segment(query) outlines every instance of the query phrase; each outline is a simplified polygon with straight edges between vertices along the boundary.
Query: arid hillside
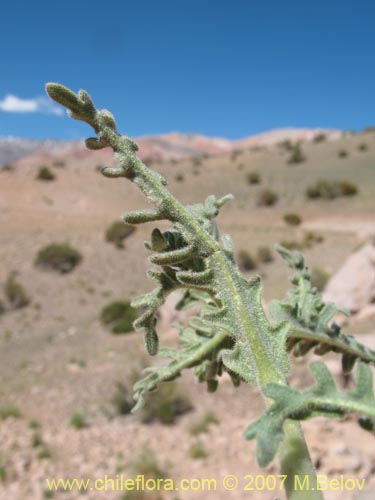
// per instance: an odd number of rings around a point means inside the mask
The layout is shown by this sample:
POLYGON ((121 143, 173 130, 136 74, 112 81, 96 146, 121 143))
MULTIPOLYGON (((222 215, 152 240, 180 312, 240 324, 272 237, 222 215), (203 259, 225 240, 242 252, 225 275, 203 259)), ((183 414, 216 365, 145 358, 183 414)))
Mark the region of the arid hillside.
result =
MULTIPOLYGON (((262 409, 261 397, 244 384, 235 390, 225 376, 216 394, 210 394, 187 373, 173 388, 186 412, 169 425, 162 424, 156 416, 152 422, 142 422, 140 417, 122 410, 136 373, 153 360, 146 357, 141 333, 115 334, 100 321, 101 310, 112 301, 127 300, 152 287, 145 274, 149 265, 144 244, 154 226, 138 228, 123 241, 123 249, 106 240, 106 231, 125 211, 147 206, 141 194, 129 182, 104 178, 99 172, 100 166, 113 164, 109 152, 89 152, 75 146, 67 150, 34 152, 0 169, 0 500, 87 499, 125 500, 131 497, 110 491, 103 495, 90 491, 83 497, 76 491, 48 494, 44 478, 114 476, 119 473, 134 475, 135 471, 162 468, 166 476, 174 479, 254 474, 258 473, 254 458, 255 443, 242 440, 243 429, 262 409), (69 272, 62 273, 35 264, 40 248, 55 243, 67 244, 79 252, 82 260, 69 272), (156 455, 143 470, 136 458, 145 445, 156 455), (10 298, 9 289, 13 282, 23 288, 25 299, 22 304, 10 298)), ((170 135, 167 142, 140 140, 140 154, 167 178, 171 191, 185 203, 199 203, 209 195, 234 194, 235 200, 224 207, 218 220, 220 232, 232 234, 239 262, 249 277, 256 272, 263 277, 264 300, 283 297, 288 289, 288 270, 272 247, 276 243, 301 249, 313 271, 315 283, 322 289, 352 253, 366 244, 375 245, 375 132, 337 135, 333 130, 332 136, 320 133, 301 137, 277 135, 271 140, 230 143, 217 139, 209 144, 197 136, 186 142, 176 135, 170 135)), ((321 473, 366 478, 365 492, 326 492, 327 500, 369 500, 375 489, 375 453, 374 440, 356 426, 354 419, 345 418, 343 423, 318 419, 304 424, 316 467, 321 473)), ((370 312, 346 320, 345 329, 361 338, 362 342, 375 348, 375 315, 370 312)), ((174 345, 177 336, 167 321, 175 317, 170 304, 161 311, 161 345, 174 345)), ((305 361, 294 360, 292 383, 299 387, 312 382, 305 361)), ((251 498, 243 489, 230 492, 221 489, 203 494, 205 498, 214 500, 251 498)), ((182 492, 164 493, 162 498, 177 500, 202 499, 202 492, 182 492)), ((325 357, 341 384, 352 383, 341 376, 340 365, 331 354, 325 357)), ((252 492, 251 500, 270 500, 283 492, 252 492)), ((265 473, 277 473, 274 464, 265 473)))

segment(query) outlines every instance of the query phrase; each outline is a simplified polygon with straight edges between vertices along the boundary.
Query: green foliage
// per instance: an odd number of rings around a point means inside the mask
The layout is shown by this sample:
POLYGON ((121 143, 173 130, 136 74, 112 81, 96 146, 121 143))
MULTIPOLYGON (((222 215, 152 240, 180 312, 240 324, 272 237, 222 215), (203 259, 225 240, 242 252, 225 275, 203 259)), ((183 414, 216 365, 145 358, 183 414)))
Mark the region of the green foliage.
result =
POLYGON ((291 282, 295 287, 288 294, 285 300, 281 301, 274 300, 269 303, 269 312, 273 321, 286 321, 290 326, 290 331, 287 346, 288 351, 292 351, 297 356, 303 356, 313 348, 315 354, 323 355, 331 351, 342 354, 342 366, 344 373, 350 372, 357 360, 375 365, 375 352, 357 342, 352 336, 344 334, 336 323, 332 321, 335 315, 339 313, 349 315, 348 311, 331 303, 325 303, 320 293, 311 283, 311 274, 309 269, 305 264, 302 254, 297 251, 292 252, 281 246, 276 246, 278 251, 293 271, 291 282))
MULTIPOLYGON (((145 445, 128 466, 130 477, 136 478, 138 476, 144 476, 145 480, 150 479, 160 479, 170 477, 170 475, 159 463, 154 451, 145 445)), ((162 500, 163 497, 159 491, 154 491, 130 490, 121 496, 121 500, 162 500)))
POLYGON ((316 183, 310 186, 306 190, 306 196, 311 199, 316 199, 320 198, 322 199, 331 200, 341 196, 352 196, 358 193, 358 188, 355 184, 350 181, 336 181, 318 180, 316 183))
POLYGON ((43 440, 41 434, 38 432, 34 432, 31 437, 31 446, 35 448, 38 447, 42 446, 43 442, 43 440))
POLYGON ((39 421, 34 419, 32 420, 30 420, 29 424, 29 428, 32 429, 37 430, 35 429, 40 429, 41 425, 39 421))
POLYGON ((201 442, 197 441, 190 446, 188 450, 188 454, 190 458, 195 459, 200 459, 207 458, 208 454, 204 446, 201 442))
POLYGON ((36 177, 37 180, 47 181, 51 181, 55 180, 55 174, 45 165, 43 165, 39 167, 36 177))
POLYGON ((309 232, 304 233, 302 240, 284 240, 281 242, 281 246, 289 250, 299 250, 308 249, 312 247, 316 244, 322 243, 324 241, 324 237, 321 235, 312 231, 307 231, 309 232))
POLYGON ((52 457, 52 454, 49 448, 45 445, 44 445, 40 447, 38 452, 37 454, 37 458, 40 460, 46 460, 52 457))
POLYGON ((111 399, 111 403, 114 407, 118 415, 126 415, 130 413, 135 404, 135 402, 131 392, 127 388, 122 382, 116 382, 116 389, 111 399))
POLYGON ((163 424, 167 425, 171 425, 175 423, 177 417, 181 416, 192 410, 192 405, 190 400, 186 394, 180 390, 179 386, 174 382, 169 382, 171 383, 161 385, 157 392, 150 393, 146 399, 146 402, 140 413, 140 418, 142 422, 148 424, 154 421, 158 421, 163 424))
POLYGON ((272 206, 276 204, 279 198, 278 194, 275 192, 267 188, 265 188, 258 193, 257 200, 257 205, 260 206, 268 207, 272 206))
POLYGON ((257 260, 262 263, 271 263, 274 259, 273 253, 269 246, 260 246, 257 251, 257 260))
POLYGON ((7 472, 5 466, 1 465, 0 466, 0 483, 4 483, 6 481, 7 477, 7 472))
POLYGON ((117 248, 124 248, 124 240, 134 233, 136 227, 126 224, 122 221, 114 221, 107 229, 105 234, 105 238, 107 242, 113 243, 117 248))
POLYGON ((77 430, 80 430, 87 427, 88 426, 87 422, 86 417, 83 413, 78 413, 78 412, 71 415, 69 421, 69 425, 77 430))
POLYGON ((249 426, 245 432, 246 439, 257 439, 257 460, 260 466, 265 466, 269 464, 275 455, 284 435, 283 425, 286 419, 303 420, 318 416, 323 416, 331 418, 339 418, 348 413, 358 413, 370 418, 361 418, 360 423, 363 428, 373 430, 371 423, 375 416, 375 397, 373 391, 373 380, 372 373, 369 367, 362 363, 357 366, 357 381, 355 389, 341 392, 337 390, 335 383, 328 369, 323 363, 316 362, 311 364, 311 370, 316 380, 317 384, 311 388, 300 392, 289 387, 276 384, 269 384, 264 387, 264 394, 274 401, 259 420, 249 426))
POLYGON ((259 172, 255 171, 250 171, 252 172, 248 172, 246 176, 246 179, 249 184, 254 185, 260 184, 261 180, 261 176, 260 176, 259 172))
POLYGON ((182 173, 178 173, 175 178, 176 182, 183 182, 185 179, 184 175, 182 173))
POLYGON ((19 309, 25 307, 30 304, 30 299, 28 295, 23 287, 16 279, 16 273, 10 273, 5 283, 4 288, 4 294, 12 309, 19 309))
POLYGON ((12 418, 20 418, 21 414, 20 410, 16 407, 11 405, 7 406, 4 406, 0 407, 0 421, 7 420, 5 419, 12 418))
POLYGON ((313 139, 314 143, 318 143, 325 142, 327 138, 326 134, 321 132, 317 134, 316 134, 313 139))
POLYGON ((219 421, 216 415, 211 411, 206 411, 202 416, 191 423, 188 428, 189 433, 193 436, 196 436, 202 433, 207 433, 209 429, 212 424, 218 425, 219 421))
POLYGON ((135 310, 128 301, 124 300, 120 301, 114 301, 110 303, 102 309, 100 318, 102 323, 103 324, 111 327, 111 331, 116 334, 127 333, 134 331, 133 324, 137 316, 135 310))
POLYGON ((238 264, 240 270, 244 271, 248 271, 253 270, 257 268, 257 264, 255 259, 253 258, 249 252, 245 250, 241 250, 238 254, 237 256, 237 260, 238 264))
POLYGON ((302 222, 302 218, 300 215, 296 213, 291 212, 289 213, 284 214, 283 218, 286 223, 291 226, 297 226, 301 224, 302 222))
POLYGON ((47 270, 52 270, 63 274, 71 272, 82 260, 81 254, 67 243, 52 243, 40 249, 35 260, 35 265, 47 270))
POLYGON ((300 143, 297 143, 293 145, 292 149, 291 154, 288 160, 288 164, 298 164, 304 162, 306 159, 301 146, 300 143))
POLYGON ((330 274, 323 270, 319 268, 314 267, 311 271, 311 278, 310 278, 312 286, 317 288, 318 291, 323 291, 330 277, 330 274))
POLYGON ((342 159, 345 158, 347 158, 349 156, 349 152, 345 149, 340 149, 337 154, 338 154, 338 157, 342 159))

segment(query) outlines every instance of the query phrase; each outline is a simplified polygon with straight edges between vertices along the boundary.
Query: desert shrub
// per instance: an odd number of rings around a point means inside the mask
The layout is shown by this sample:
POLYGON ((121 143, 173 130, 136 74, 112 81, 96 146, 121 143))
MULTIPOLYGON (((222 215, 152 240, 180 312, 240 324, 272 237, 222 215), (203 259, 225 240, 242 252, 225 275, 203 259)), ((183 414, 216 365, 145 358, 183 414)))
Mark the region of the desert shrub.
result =
POLYGON ((175 178, 176 182, 183 182, 185 179, 183 174, 179 173, 178 173, 175 178))
POLYGON ((150 423, 154 421, 158 421, 166 425, 170 425, 176 422, 176 418, 192 410, 192 405, 190 400, 186 393, 182 392, 178 384, 174 382, 170 382, 160 386, 158 391, 150 393, 146 399, 146 403, 140 413, 140 418, 143 423, 150 423))
POLYGON ((259 184, 261 181, 261 177, 259 173, 260 172, 254 171, 250 172, 246 175, 247 182, 252 185, 259 184))
POLYGON ((269 246, 260 246, 257 251, 257 260, 262 263, 269 263, 273 261, 274 259, 272 251, 269 246))
POLYGON ((366 143, 360 143, 358 146, 358 151, 362 152, 366 152, 368 149, 368 144, 366 143))
MULTIPOLYGON (((160 465, 154 451, 145 445, 128 466, 129 474, 133 477, 141 476, 145 478, 145 482, 150 479, 156 480, 169 477, 168 473, 160 465)), ((119 500, 163 500, 163 496, 161 492, 156 490, 157 489, 151 491, 134 489, 126 491, 120 498, 119 500)))
POLYGON ((21 414, 20 410, 16 407, 11 405, 7 406, 0 407, 0 421, 5 420, 9 418, 20 418, 21 414))
POLYGON ((0 300, 0 315, 4 314, 6 312, 6 308, 4 303, 0 300))
POLYGON ((17 282, 15 277, 15 273, 10 273, 5 283, 4 288, 4 292, 5 296, 9 303, 12 309, 19 309, 27 306, 31 302, 28 295, 21 284, 17 282))
POLYGON ((338 154, 339 159, 340 158, 347 158, 349 155, 348 151, 345 149, 340 149, 337 154, 338 154))
POLYGON ((279 244, 289 250, 302 250, 303 248, 303 243, 300 242, 296 240, 282 240, 279 244))
POLYGON ((258 193, 257 201, 257 205, 259 206, 263 206, 267 207, 272 206, 277 202, 279 197, 277 193, 267 188, 265 189, 264 189, 258 193))
POLYGON ((42 445, 44 446, 41 446, 38 453, 37 454, 37 458, 40 460, 45 460, 51 458, 52 455, 50 450, 46 445, 42 445))
POLYGON ((44 165, 39 167, 36 177, 37 180, 47 181, 51 181, 55 180, 55 176, 54 173, 46 166, 44 165))
POLYGON ((294 145, 290 139, 282 141, 277 145, 283 149, 288 152, 289 152, 293 151, 294 147, 294 145))
POLYGON ((29 425, 28 425, 30 429, 39 429, 41 426, 40 422, 38 420, 34 419, 32 419, 29 423, 29 425))
POLYGON ((291 226, 297 226, 301 224, 302 222, 302 218, 299 214, 291 212, 292 213, 288 213, 284 214, 283 218, 286 223, 291 226))
POLYGON ((305 161, 307 159, 306 158, 299 143, 293 145, 293 150, 292 148, 291 154, 287 162, 289 164, 297 164, 305 161))
POLYGON ((82 413, 75 413, 70 416, 69 423, 70 426, 78 430, 80 430, 88 426, 87 421, 85 415, 82 413))
POLYGON ((0 466, 0 482, 3 483, 6 481, 7 477, 7 472, 5 466, 1 465, 0 466))
POLYGON ((35 448, 38 447, 39 447, 43 444, 43 440, 41 434, 38 432, 34 432, 31 437, 31 446, 35 448))
POLYGON ((135 309, 131 307, 130 302, 125 300, 118 300, 110 303, 102 309, 100 318, 102 323, 103 324, 111 327, 111 331, 116 334, 132 332, 133 330, 133 323, 137 316, 135 309))
POLYGON ((316 287, 318 291, 323 291, 330 277, 329 273, 319 268, 314 267, 316 268, 312 268, 311 273, 311 282, 314 287, 316 287))
POLYGON ((311 199, 316 199, 320 198, 328 200, 331 200, 341 196, 352 196, 358 193, 358 188, 355 184, 350 181, 336 181, 318 180, 316 183, 310 186, 306 190, 306 196, 311 199))
POLYGON ((192 157, 191 162, 192 160, 192 165, 196 167, 198 167, 202 165, 202 157, 198 156, 194 156, 196 157, 192 157))
POLYGON ((189 425, 188 430, 191 435, 196 436, 202 433, 208 433, 209 427, 213 424, 218 424, 219 421, 215 414, 211 411, 208 411, 199 418, 193 422, 189 425))
POLYGON ((315 135, 313 140, 315 144, 316 143, 320 143, 326 141, 327 137, 326 134, 322 133, 319 133, 315 135))
POLYGON ((11 171, 15 170, 15 166, 12 164, 5 164, 1 166, 0 167, 0 171, 11 171))
POLYGON ((116 382, 116 389, 111 399, 111 403, 115 409, 117 415, 126 415, 130 413, 132 408, 135 406, 135 401, 132 395, 132 392, 128 390, 122 382, 116 382))
POLYGON ((316 244, 324 242, 324 237, 321 235, 312 231, 310 231, 305 233, 303 239, 299 241, 297 240, 283 240, 280 244, 289 250, 302 250, 307 248, 311 248, 311 247, 316 244))
POLYGON ((190 445, 188 452, 189 457, 193 459, 202 459, 207 457, 208 453, 204 446, 204 444, 198 441, 190 445))
POLYGON ((35 262, 36 265, 44 269, 56 271, 63 274, 71 272, 80 262, 82 258, 81 254, 67 243, 52 243, 40 249, 37 255, 35 262))
POLYGON ((124 248, 124 240, 128 238, 135 231, 135 227, 131 225, 126 224, 119 220, 113 222, 107 229, 105 234, 105 238, 107 242, 113 243, 117 248, 124 248))
POLYGON ((302 248, 310 248, 315 244, 321 243, 324 241, 324 237, 320 234, 312 231, 309 231, 305 233, 302 243, 302 248))
POLYGON ((339 184, 340 191, 342 196, 352 196, 357 194, 358 192, 358 187, 353 182, 349 181, 341 181, 339 184))
POLYGON ((237 260, 238 266, 240 270, 246 271, 255 270, 257 266, 256 261, 247 250, 242 250, 238 252, 237 260))
POLYGON ((230 156, 232 161, 235 161, 237 158, 242 152, 243 151, 236 149, 238 150, 233 150, 230 156))

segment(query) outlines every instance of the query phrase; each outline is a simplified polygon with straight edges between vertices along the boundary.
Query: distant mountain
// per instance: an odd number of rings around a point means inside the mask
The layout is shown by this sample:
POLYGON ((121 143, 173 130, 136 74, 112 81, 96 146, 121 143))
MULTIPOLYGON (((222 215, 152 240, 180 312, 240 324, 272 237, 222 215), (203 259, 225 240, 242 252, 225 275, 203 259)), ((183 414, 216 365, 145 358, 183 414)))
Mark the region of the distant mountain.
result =
POLYGON ((56 153, 61 151, 79 146, 82 142, 78 141, 47 140, 36 140, 13 137, 0 137, 0 165, 4 165, 8 163, 11 163, 36 152, 43 151, 47 151, 51 153, 56 153))
MULTIPOLYGON (((343 133, 337 130, 285 128, 270 131, 238 140, 231 140, 224 138, 208 137, 196 134, 171 133, 152 136, 143 136, 135 139, 140 149, 140 157, 145 158, 165 159, 172 158, 180 158, 205 154, 213 155, 226 153, 238 149, 242 149, 251 147, 270 146, 285 140, 298 141, 311 141, 319 134, 325 134, 328 140, 338 139, 343 133)), ((2 137, 0 141, 0 165, 14 162, 19 159, 35 153, 43 152, 53 155, 68 151, 82 158, 86 153, 82 141, 36 140, 11 137, 2 137)), ((107 152, 102 153, 107 157, 107 152)))

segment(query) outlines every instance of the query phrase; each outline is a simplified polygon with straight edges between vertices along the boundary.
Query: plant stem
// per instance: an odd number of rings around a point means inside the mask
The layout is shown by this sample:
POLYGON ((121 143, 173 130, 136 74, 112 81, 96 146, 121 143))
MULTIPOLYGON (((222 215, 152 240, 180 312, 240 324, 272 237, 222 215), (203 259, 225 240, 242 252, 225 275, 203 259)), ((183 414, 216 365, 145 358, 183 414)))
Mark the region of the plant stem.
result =
POLYGON ((284 485, 288 500, 322 500, 323 496, 321 492, 316 490, 317 484, 316 473, 313 466, 308 450, 302 429, 299 422, 288 420, 284 423, 285 438, 279 451, 281 474, 287 476, 284 485))

